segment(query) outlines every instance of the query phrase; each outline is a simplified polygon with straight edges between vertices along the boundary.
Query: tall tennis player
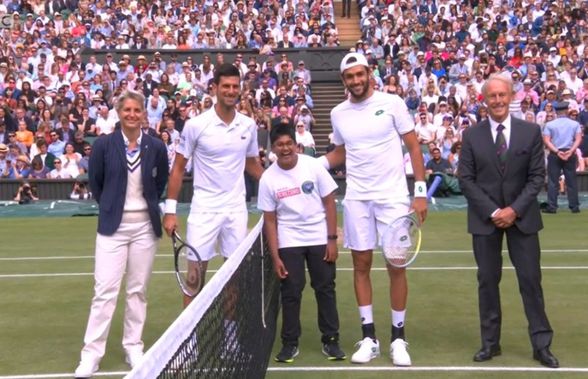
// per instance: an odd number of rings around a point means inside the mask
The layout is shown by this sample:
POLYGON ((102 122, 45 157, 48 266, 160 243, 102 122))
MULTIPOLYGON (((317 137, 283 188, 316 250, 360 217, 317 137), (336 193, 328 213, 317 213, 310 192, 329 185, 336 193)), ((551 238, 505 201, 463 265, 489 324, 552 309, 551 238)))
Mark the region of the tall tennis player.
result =
MULTIPOLYGON (((362 326, 362 339, 357 344, 358 348, 351 358, 352 363, 366 363, 380 355, 380 345, 376 335, 372 307, 372 289, 370 276, 373 252, 380 242, 382 233, 390 222, 412 210, 417 214, 420 223, 424 222, 427 211, 425 173, 421 151, 407 107, 399 96, 374 91, 370 81, 371 73, 366 57, 358 53, 349 53, 343 59, 340 66, 342 80, 349 94, 347 99, 331 111, 331 121, 333 128, 333 141, 337 148, 320 159, 327 169, 346 163, 347 171, 347 188, 344 203, 344 246, 351 249, 354 268, 354 285, 362 326), (402 142, 409 151, 415 178, 414 201, 410 202, 403 161, 402 142)), ((396 366, 411 366, 411 359, 407 349, 404 326, 407 301, 407 281, 404 268, 395 268, 388 264, 387 269, 389 276, 392 327, 391 332, 390 357, 396 366)))

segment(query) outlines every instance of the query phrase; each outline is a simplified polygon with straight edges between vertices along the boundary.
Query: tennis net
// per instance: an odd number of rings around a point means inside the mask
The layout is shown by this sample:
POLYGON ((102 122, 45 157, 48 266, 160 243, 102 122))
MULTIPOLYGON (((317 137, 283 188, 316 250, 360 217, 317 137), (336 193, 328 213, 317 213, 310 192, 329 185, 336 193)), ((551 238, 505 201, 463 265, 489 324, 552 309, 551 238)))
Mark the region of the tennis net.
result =
POLYGON ((271 257, 262 233, 263 217, 236 250, 190 304, 146 353, 141 362, 124 378, 129 379, 167 378, 263 378, 266 372, 276 331, 276 322, 279 309, 279 282, 273 271, 271 257))

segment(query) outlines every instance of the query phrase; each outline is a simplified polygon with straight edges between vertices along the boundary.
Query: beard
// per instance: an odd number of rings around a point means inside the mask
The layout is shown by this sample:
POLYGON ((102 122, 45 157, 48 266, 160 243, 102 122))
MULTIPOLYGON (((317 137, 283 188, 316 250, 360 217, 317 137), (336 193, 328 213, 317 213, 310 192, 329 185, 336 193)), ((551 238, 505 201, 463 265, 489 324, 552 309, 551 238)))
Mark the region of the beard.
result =
POLYGON ((351 96, 356 99, 361 99, 366 96, 369 90, 370 83, 369 78, 366 82, 359 86, 353 87, 347 87, 351 96))

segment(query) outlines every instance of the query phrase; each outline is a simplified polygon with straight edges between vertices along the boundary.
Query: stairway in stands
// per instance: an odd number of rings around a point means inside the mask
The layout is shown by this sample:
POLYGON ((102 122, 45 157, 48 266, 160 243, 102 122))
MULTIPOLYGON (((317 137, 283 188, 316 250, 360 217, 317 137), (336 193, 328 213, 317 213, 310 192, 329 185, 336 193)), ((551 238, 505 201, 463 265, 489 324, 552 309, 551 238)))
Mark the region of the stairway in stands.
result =
POLYGON ((339 82, 321 82, 312 84, 312 96, 314 104, 313 112, 316 122, 312 132, 315 141, 317 156, 322 155, 326 153, 326 147, 329 145, 328 136, 332 131, 330 120, 330 112, 334 106, 345 100, 343 83, 339 82))
POLYGON ((342 4, 340 1, 336 1, 332 4, 334 5, 335 15, 334 21, 338 31, 339 42, 341 47, 354 47, 356 43, 361 37, 361 32, 359 26, 359 13, 356 1, 352 1, 351 8, 351 18, 342 17, 342 4))

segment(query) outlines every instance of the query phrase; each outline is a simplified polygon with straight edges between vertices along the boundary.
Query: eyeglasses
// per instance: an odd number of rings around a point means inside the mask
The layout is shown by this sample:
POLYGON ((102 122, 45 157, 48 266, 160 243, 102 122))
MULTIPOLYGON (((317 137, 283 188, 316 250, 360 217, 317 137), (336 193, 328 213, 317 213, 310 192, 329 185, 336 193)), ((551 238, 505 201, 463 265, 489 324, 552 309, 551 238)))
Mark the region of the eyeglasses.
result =
POLYGON ((59 161, 54 161, 54 164, 60 164, 63 162, 59 161))

